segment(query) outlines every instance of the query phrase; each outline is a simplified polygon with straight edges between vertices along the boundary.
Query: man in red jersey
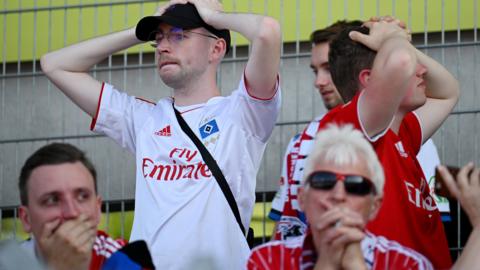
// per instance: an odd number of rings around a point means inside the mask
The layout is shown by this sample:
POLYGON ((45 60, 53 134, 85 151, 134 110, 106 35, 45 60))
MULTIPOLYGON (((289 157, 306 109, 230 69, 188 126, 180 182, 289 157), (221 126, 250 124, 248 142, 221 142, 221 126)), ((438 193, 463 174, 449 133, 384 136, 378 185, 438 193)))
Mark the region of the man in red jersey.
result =
POLYGON ((384 178, 382 167, 372 147, 360 131, 353 129, 352 125, 340 127, 333 125, 319 133, 313 143, 312 150, 306 162, 305 170, 298 196, 301 209, 305 212, 309 226, 306 235, 288 238, 283 241, 273 241, 253 250, 247 268, 251 270, 268 269, 385 269, 433 269, 431 263, 421 254, 396 242, 374 234, 365 229, 365 224, 375 217, 382 201, 384 178))
POLYGON ((399 242, 403 245, 414 249, 428 258, 437 269, 451 268, 451 260, 443 227, 438 210, 416 157, 421 146, 439 127, 453 109, 459 97, 459 88, 457 80, 441 65, 418 50, 410 43, 408 33, 401 28, 397 20, 390 18, 365 23, 364 27, 346 28, 330 45, 329 62, 332 78, 346 104, 329 112, 320 123, 322 128, 330 123, 351 124, 361 131, 372 144, 385 171, 385 189, 384 201, 377 217, 366 226, 371 232, 399 242))
POLYGON ((41 263, 47 265, 49 269, 59 270, 68 269, 100 269, 107 258, 125 244, 123 241, 116 241, 109 237, 105 232, 97 230, 101 214, 101 198, 97 195, 96 180, 96 171, 92 164, 80 150, 69 144, 54 143, 41 148, 28 158, 21 170, 19 185, 21 204, 18 212, 25 231, 32 234, 32 238, 21 243, 23 248, 41 263))

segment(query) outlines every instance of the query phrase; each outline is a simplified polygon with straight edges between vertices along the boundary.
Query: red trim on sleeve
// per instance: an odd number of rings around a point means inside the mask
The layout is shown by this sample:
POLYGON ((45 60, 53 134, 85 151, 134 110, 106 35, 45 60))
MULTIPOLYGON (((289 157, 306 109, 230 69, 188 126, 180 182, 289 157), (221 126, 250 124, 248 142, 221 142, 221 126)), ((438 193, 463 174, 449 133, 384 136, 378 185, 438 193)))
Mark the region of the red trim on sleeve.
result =
POLYGON ((96 113, 94 119, 93 117, 91 122, 90 129, 91 130, 93 131, 94 127, 95 127, 99 112, 100 106, 101 101, 105 84, 106 83, 102 82, 101 92, 100 93, 97 105, 97 108, 96 113))
POLYGON ((275 93, 269 98, 263 98, 257 97, 251 94, 249 90, 249 87, 247 79, 244 71, 243 77, 244 75, 244 82, 247 94, 251 97, 255 99, 265 101, 272 100, 275 96, 277 94, 278 88, 279 79, 279 75, 277 75, 277 76, 274 88, 275 89, 275 93))
POLYGON ((136 99, 150 104, 155 105, 156 105, 156 103, 140 97, 135 97, 136 99))

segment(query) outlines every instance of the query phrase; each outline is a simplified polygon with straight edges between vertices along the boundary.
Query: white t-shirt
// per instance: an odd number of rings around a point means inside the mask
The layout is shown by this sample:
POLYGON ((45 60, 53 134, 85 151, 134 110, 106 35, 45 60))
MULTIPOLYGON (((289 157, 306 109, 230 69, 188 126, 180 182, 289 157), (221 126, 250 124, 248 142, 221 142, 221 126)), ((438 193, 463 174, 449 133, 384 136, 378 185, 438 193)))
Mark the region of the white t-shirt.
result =
MULTIPOLYGON (((173 110, 171 98, 163 98, 156 105, 117 91, 111 85, 103 84, 97 117, 92 122, 93 131, 105 134, 136 155, 136 178, 135 215, 130 241, 142 239, 148 243, 156 269, 194 269, 203 264, 207 269, 243 269, 250 252, 244 235, 241 231, 222 191, 206 165, 195 145, 179 126, 173 110)), ((242 78, 238 88, 229 97, 214 97, 204 104, 200 104, 177 108, 191 128, 216 160, 228 183, 237 203, 244 227, 248 229, 255 201, 256 176, 267 141, 273 130, 280 108, 280 91, 277 83, 275 96, 267 100, 256 99, 248 94, 242 78)))

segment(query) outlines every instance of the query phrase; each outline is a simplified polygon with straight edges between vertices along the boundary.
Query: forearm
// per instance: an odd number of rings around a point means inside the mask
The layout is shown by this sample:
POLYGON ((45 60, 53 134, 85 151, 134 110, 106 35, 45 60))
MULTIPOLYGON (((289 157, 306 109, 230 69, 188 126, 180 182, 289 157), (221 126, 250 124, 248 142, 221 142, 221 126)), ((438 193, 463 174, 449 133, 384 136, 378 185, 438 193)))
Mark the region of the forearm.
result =
POLYGON ((443 66, 436 61, 417 49, 416 48, 416 53, 419 64, 423 65, 427 68, 427 72, 425 78, 427 85, 426 94, 428 98, 451 100, 456 103, 460 94, 458 82, 452 74, 443 66))
POLYGON ((41 62, 43 72, 47 74, 59 70, 71 72, 87 72, 94 65, 98 63, 110 55, 117 52, 128 48, 134 45, 141 43, 135 36, 135 28, 125 30, 85 41, 48 53, 42 57, 41 62))
POLYGON ((477 268, 480 264, 480 258, 478 255, 478 250, 480 250, 480 227, 477 227, 472 231, 460 257, 459 257, 452 268, 452 270, 469 269, 473 269, 477 268))
POLYGON ((393 118, 397 112, 404 97, 414 81, 416 61, 415 53, 412 47, 406 39, 397 37, 393 37, 385 41, 379 49, 375 58, 370 76, 366 83, 366 88, 362 95, 360 111, 363 124, 369 136, 374 136, 383 131, 390 125, 393 118))
POLYGON ((239 33, 249 40, 251 45, 250 56, 245 69, 245 73, 250 87, 249 90, 255 96, 262 98, 270 98, 275 92, 274 86, 277 78, 280 60, 281 40, 281 32, 279 23, 274 19, 269 17, 253 14, 244 14, 217 12, 210 18, 208 23, 217 28, 225 28, 239 33))

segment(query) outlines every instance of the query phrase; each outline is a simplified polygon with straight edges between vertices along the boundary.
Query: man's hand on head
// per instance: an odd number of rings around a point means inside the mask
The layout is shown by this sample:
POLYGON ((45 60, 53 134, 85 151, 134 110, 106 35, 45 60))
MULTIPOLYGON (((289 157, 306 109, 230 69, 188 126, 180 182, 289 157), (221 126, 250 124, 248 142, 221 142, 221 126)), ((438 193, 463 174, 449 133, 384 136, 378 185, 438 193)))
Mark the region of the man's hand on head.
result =
POLYGON ((83 214, 74 219, 68 220, 62 223, 60 219, 57 219, 45 224, 40 236, 36 240, 41 253, 49 267, 54 270, 73 269, 88 269, 90 262, 93 244, 95 240, 97 230, 95 222, 91 220, 83 214))
POLYGON ((211 17, 219 12, 223 12, 223 5, 217 0, 188 0, 188 2, 192 3, 196 8, 200 16, 207 24, 211 24, 212 23, 210 19, 211 17))
POLYGON ((156 11, 153 15, 154 16, 160 16, 164 13, 167 8, 173 5, 178 4, 185 4, 188 2, 185 0, 170 0, 169 2, 165 2, 159 5, 156 11))
POLYGON ((390 38, 395 37, 399 37, 404 38, 409 41, 411 38, 407 32, 401 27, 400 27, 396 21, 387 22, 382 20, 377 22, 369 21, 364 23, 364 26, 370 30, 368 35, 356 31, 352 31, 348 34, 352 40, 359 42, 371 49, 375 51, 379 50, 384 42, 390 38))

